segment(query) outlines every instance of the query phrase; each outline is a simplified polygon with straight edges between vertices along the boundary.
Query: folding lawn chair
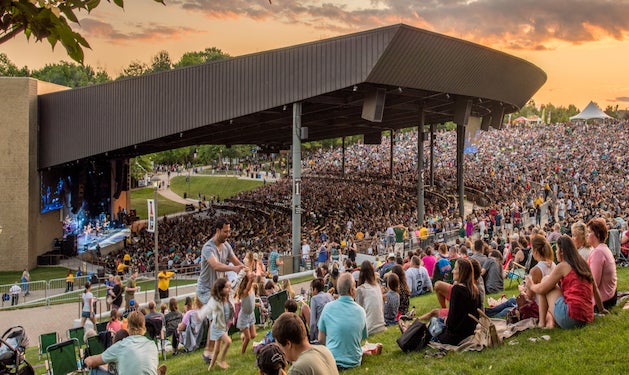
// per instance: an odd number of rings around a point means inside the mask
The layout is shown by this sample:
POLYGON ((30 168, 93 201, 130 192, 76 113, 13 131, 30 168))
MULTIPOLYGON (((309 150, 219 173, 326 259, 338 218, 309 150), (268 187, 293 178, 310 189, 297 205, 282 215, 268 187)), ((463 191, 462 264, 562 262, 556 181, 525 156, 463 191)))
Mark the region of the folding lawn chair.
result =
POLYGON ((285 290, 283 290, 270 295, 269 295, 267 300, 269 305, 270 311, 270 320, 275 321, 284 311, 284 305, 288 298, 288 292, 285 290))
POLYGON ((95 328, 96 332, 102 332, 107 330, 107 326, 108 322, 106 321, 102 322, 97 323, 95 328))
POLYGON ((79 354, 79 343, 77 339, 73 338, 68 340, 48 346, 46 350, 49 362, 47 364, 49 375, 62 375, 71 374, 79 372, 82 372, 79 354))
POLYGON ((511 287, 513 280, 517 280, 518 285, 522 280, 523 280, 526 273, 525 270, 525 266, 519 264, 515 262, 512 262, 506 276, 509 280, 509 287, 511 287))
POLYGON ((60 341, 57 332, 52 332, 50 333, 45 333, 40 335, 39 338, 39 345, 38 350, 39 360, 41 360, 42 355, 46 354, 46 349, 51 345, 55 344, 60 341))
POLYGON ((105 347, 101 341, 99 336, 90 336, 92 337, 88 337, 86 345, 90 356, 102 354, 105 351, 105 347))
POLYGON ((84 339, 85 331, 83 327, 77 327, 73 328, 68 329, 68 338, 71 339, 77 339, 77 340, 79 344, 79 349, 86 345, 85 344, 84 339))
POLYGON ((158 349, 162 354, 163 359, 166 360, 165 341, 164 333, 163 328, 163 322, 160 317, 153 319, 146 319, 146 331, 145 336, 150 339, 154 341, 158 349))

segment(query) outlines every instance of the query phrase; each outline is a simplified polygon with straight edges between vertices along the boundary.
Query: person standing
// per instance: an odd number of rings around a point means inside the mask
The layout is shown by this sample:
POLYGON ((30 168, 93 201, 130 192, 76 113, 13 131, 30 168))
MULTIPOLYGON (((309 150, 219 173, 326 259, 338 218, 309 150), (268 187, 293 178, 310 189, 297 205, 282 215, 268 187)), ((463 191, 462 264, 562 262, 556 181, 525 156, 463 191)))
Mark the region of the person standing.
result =
POLYGON ((330 351, 334 358, 338 369, 345 369, 360 366, 362 359, 362 340, 367 339, 367 326, 365 310, 354 301, 356 294, 356 289, 354 280, 351 274, 347 273, 343 273, 339 278, 337 282, 337 290, 340 298, 325 305, 320 319, 318 325, 319 332, 318 337, 319 343, 326 346, 330 351), (352 319, 339 319, 340 316, 352 317, 352 319))
POLYGON ((90 319, 94 327, 96 327, 96 322, 95 313, 93 309, 94 307, 94 297, 91 291, 92 286, 90 282, 85 282, 85 290, 81 297, 82 299, 81 325, 83 328, 87 319, 90 319))
MULTIPOLYGON (((207 304, 210 300, 212 287, 216 281, 221 277, 225 277, 225 272, 232 271, 237 273, 245 267, 235 255, 231 246, 227 241, 229 237, 231 229, 230 223, 223 217, 219 217, 214 225, 215 233, 209 241, 205 243, 201 251, 201 270, 198 281, 196 293, 199 301, 203 304, 207 304)), ((210 334, 211 324, 208 330, 208 337, 204 351, 203 358, 207 363, 211 362, 211 355, 213 351, 213 341, 210 334)))
POLYGON ((74 279, 74 277, 72 273, 72 270, 68 270, 68 273, 66 277, 66 288, 65 292, 67 293, 68 292, 73 291, 74 279))
POLYGON ((22 288, 25 297, 30 295, 29 290, 30 275, 29 271, 25 268, 23 271, 21 278, 22 288))
POLYGON ((305 269, 307 263, 310 259, 310 256, 311 248, 306 239, 303 239, 302 242, 301 250, 302 254, 302 266, 305 269))
POLYGON ((135 299, 135 292, 139 289, 137 286, 136 280, 138 276, 138 270, 134 269, 131 276, 127 281, 125 287, 124 293, 125 301, 125 307, 128 309, 130 305, 130 301, 135 299))
POLYGON ((269 272, 270 272, 272 276, 279 276, 279 265, 283 265, 283 261, 280 257, 279 253, 276 249, 272 249, 269 255, 269 261, 268 259, 269 268, 269 272))
POLYGON ((286 359, 293 363, 287 375, 331 375, 338 374, 338 370, 335 364, 335 360, 329 349, 322 345, 311 345, 308 340, 304 323, 296 314, 289 312, 283 312, 272 326, 272 336, 286 354, 286 359))
POLYGON ((10 288, 9 292, 11 296, 11 306, 17 305, 19 302, 19 295, 21 291, 21 288, 19 287, 17 282, 10 288))
POLYGON ((162 269, 158 275, 158 287, 160 299, 168 299, 169 297, 169 288, 170 278, 174 276, 174 272, 168 271, 164 269, 162 269))

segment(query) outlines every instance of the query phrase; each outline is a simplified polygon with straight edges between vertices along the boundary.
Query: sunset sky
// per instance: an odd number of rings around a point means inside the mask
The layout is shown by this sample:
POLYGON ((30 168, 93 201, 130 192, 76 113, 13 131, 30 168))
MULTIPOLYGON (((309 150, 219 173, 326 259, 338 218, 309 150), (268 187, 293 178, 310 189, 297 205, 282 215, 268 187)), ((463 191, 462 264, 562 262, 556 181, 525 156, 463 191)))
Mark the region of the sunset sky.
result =
MULTIPOLYGON (((126 0, 124 10, 103 1, 98 9, 91 14, 81 13, 79 17, 81 25, 75 27, 93 47, 85 52, 87 64, 105 69, 115 78, 132 61, 149 63, 151 58, 161 50, 168 51, 172 60, 177 61, 184 52, 202 50, 208 47, 216 47, 233 56, 273 49, 398 23, 403 23, 489 46, 528 60, 543 69, 548 74, 548 81, 533 98, 537 104, 548 103, 559 105, 574 104, 582 110, 591 99, 601 106, 618 105, 621 110, 629 107, 629 0, 465 0, 273 0, 271 5, 268 0, 165 0, 166 6, 147 0, 126 0)), ((37 69, 48 63, 70 60, 60 45, 53 52, 48 43, 27 42, 25 36, 21 35, 0 47, 16 65, 37 69)))

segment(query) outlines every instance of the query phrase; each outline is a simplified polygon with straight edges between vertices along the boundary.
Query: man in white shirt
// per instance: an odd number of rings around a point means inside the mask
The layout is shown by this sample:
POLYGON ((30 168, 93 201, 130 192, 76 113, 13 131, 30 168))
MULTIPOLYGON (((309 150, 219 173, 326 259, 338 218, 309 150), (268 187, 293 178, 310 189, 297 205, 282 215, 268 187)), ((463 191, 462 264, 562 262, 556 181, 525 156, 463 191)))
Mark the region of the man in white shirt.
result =
POLYGON ((306 264, 310 257, 311 248, 306 239, 303 239, 302 242, 301 253, 302 251, 302 267, 306 268, 306 264))

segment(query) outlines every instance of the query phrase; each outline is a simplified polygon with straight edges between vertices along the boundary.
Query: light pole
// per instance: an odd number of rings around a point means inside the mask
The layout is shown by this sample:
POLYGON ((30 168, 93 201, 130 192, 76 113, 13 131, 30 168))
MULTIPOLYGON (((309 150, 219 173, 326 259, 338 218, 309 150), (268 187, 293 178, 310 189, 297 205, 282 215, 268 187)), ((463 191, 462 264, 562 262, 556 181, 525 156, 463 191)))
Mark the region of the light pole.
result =
POLYGON ((158 286, 159 261, 158 246, 158 190, 161 183, 161 179, 155 175, 151 180, 153 182, 154 192, 154 203, 155 217, 154 240, 154 263, 155 281, 154 300, 157 306, 160 304, 160 300, 158 286))

